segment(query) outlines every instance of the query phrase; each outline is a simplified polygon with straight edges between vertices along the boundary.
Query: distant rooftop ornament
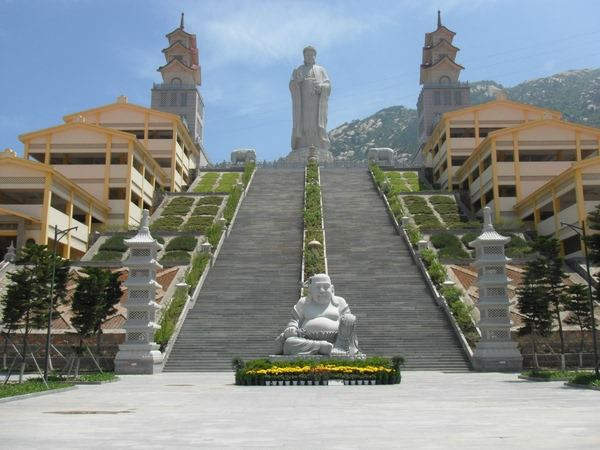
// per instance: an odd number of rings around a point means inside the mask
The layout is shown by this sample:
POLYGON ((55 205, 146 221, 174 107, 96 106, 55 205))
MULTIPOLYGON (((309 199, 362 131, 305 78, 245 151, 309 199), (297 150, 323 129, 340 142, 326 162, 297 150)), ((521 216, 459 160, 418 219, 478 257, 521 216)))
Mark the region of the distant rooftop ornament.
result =
POLYGON ((438 10, 437 15, 437 26, 438 28, 442 27, 441 16, 441 12, 442 11, 438 10))
POLYGON ((117 103, 128 103, 128 97, 124 95, 119 95, 117 98, 117 103))
POLYGON ((180 29, 184 30, 184 14, 182 11, 181 16, 180 25, 180 29))
POLYGON ((507 96, 505 91, 503 90, 498 90, 495 95, 496 100, 507 100, 507 96))
POLYGON ((11 148, 7 147, 0 153, 0 157, 16 157, 16 152, 11 148))

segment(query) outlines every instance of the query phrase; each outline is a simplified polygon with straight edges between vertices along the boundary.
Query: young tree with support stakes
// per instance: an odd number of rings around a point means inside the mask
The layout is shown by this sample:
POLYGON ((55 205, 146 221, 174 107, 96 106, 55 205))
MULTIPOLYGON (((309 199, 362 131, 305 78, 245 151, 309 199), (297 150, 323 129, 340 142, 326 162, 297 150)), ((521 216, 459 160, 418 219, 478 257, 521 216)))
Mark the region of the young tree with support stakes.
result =
POLYGON ((563 282, 567 275, 563 270, 564 259, 560 254, 560 242, 555 238, 540 237, 533 243, 533 247, 538 253, 538 261, 543 265, 542 276, 539 282, 544 285, 545 293, 552 307, 552 311, 558 326, 560 342, 561 364, 561 370, 565 370, 565 341, 561 317, 561 313, 564 309, 564 298, 565 284, 563 282))
POLYGON ((53 253, 49 252, 45 245, 31 244, 20 250, 15 263, 21 267, 7 276, 10 281, 2 301, 4 309, 4 322, 10 324, 11 329, 23 328, 23 342, 21 354, 20 377, 21 382, 25 369, 28 350, 28 337, 32 328, 45 328, 47 319, 53 262, 55 262, 55 277, 53 296, 53 304, 55 308, 64 302, 69 274, 69 261, 57 256, 55 261, 53 253))
POLYGON ((528 263, 525 270, 523 282, 521 286, 517 291, 518 305, 519 312, 524 316, 525 325, 519 331, 519 335, 530 335, 532 344, 534 369, 539 369, 539 363, 537 353, 537 336, 548 336, 552 330, 552 313, 550 309, 550 299, 546 294, 545 287, 539 282, 543 277, 543 273, 545 269, 544 265, 538 259, 528 263))
POLYGON ((84 340, 96 334, 99 343, 101 332, 101 326, 104 320, 116 311, 115 306, 119 301, 121 296, 121 283, 119 279, 119 273, 113 273, 109 270, 91 267, 84 270, 83 275, 78 277, 78 284, 73 297, 72 310, 74 315, 72 323, 79 333, 79 346, 76 351, 77 360, 76 361, 75 376, 79 376, 80 359, 84 350, 84 340))
POLYGON ((580 284, 575 284, 568 287, 565 294, 565 309, 570 312, 563 322, 570 325, 577 325, 580 330, 580 341, 579 364, 581 368, 583 364, 584 338, 586 330, 591 330, 592 324, 590 310, 590 305, 588 295, 587 286, 580 284))

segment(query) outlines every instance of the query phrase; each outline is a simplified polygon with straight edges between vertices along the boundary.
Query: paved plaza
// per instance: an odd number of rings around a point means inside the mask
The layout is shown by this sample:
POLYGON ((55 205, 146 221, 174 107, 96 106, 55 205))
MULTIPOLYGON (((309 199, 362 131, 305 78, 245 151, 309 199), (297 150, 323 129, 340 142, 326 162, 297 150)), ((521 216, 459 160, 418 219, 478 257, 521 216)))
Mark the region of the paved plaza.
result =
POLYGON ((165 448, 323 448, 487 449, 494 448, 519 449, 600 449, 600 392, 567 388, 560 382, 536 383, 517 380, 516 375, 470 373, 406 372, 401 385, 371 386, 238 387, 232 384, 232 373, 165 373, 153 376, 125 376, 118 382, 103 385, 80 386, 75 390, 0 404, 0 447, 4 449, 59 448, 63 449, 126 448, 160 449, 165 448))

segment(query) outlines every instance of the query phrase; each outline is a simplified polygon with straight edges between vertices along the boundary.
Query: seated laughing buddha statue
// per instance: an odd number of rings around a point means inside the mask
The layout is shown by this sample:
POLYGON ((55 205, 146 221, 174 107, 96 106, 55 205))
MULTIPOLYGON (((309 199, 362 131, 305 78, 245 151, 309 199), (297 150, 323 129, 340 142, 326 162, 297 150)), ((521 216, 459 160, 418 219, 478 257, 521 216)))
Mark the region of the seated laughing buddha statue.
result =
POLYGON ((363 356, 358 349, 357 339, 355 330, 356 320, 345 300, 341 297, 334 295, 334 288, 328 275, 324 274, 317 274, 308 279, 308 295, 300 299, 293 308, 292 317, 284 331, 276 339, 276 354, 293 355, 355 356, 359 357, 363 356))

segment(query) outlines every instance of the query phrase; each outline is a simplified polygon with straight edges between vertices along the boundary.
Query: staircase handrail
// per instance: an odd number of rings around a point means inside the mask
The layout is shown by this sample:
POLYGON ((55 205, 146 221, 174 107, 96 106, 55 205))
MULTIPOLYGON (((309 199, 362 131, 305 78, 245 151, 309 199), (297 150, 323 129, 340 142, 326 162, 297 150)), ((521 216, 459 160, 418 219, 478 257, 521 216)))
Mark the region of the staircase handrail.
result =
POLYGON ((458 324, 447 303, 445 298, 439 292, 432 281, 426 268, 419 255, 415 252, 406 232, 400 225, 393 214, 386 196, 377 184, 370 168, 369 172, 379 194, 382 198, 389 214, 397 231, 403 239, 415 263, 419 269, 423 277, 425 282, 439 307, 443 310, 463 349, 472 367, 473 351, 458 324))

